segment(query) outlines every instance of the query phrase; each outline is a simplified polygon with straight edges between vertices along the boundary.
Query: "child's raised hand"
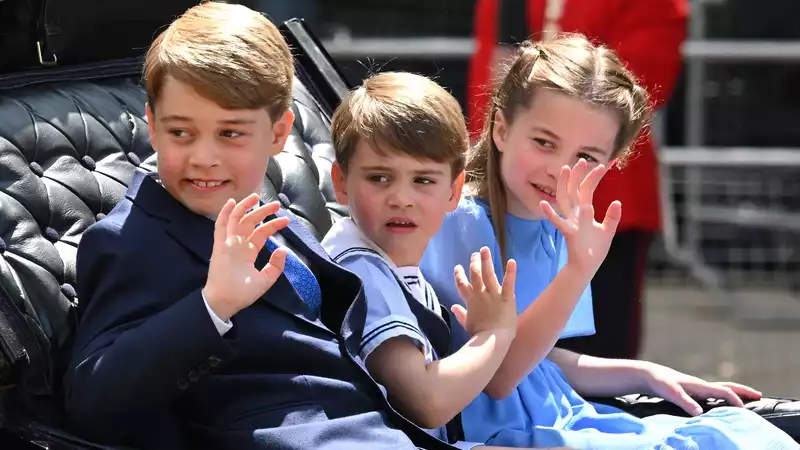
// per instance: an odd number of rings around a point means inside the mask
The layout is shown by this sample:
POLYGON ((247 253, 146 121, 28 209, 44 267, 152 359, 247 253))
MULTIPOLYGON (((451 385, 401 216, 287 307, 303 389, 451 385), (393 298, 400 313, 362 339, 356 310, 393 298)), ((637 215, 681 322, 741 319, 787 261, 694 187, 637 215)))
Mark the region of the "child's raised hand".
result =
POLYGON ((568 264, 591 276, 594 275, 607 254, 621 217, 622 207, 619 201, 612 201, 601 224, 594 220, 594 209, 592 205, 594 191, 607 170, 605 166, 599 165, 589 172, 586 160, 582 158, 571 170, 567 165, 562 168, 557 187, 556 200, 560 216, 548 202, 542 201, 540 205, 546 216, 565 237, 568 251, 568 264))
POLYGON ((490 250, 484 246, 480 251, 472 254, 470 264, 470 276, 469 281, 461 264, 455 268, 455 278, 457 289, 467 308, 455 304, 451 309, 458 321, 471 336, 486 330, 494 330, 507 333, 512 339, 516 332, 517 312, 514 290, 516 274, 516 264, 513 259, 508 261, 503 281, 501 286, 496 276, 490 250))
POLYGON ((285 264, 286 250, 280 247, 273 252, 267 265, 261 270, 255 269, 255 260, 268 238, 287 225, 290 221, 286 217, 274 219, 262 224, 266 217, 277 212, 280 206, 278 202, 273 202, 248 211, 258 204, 258 196, 254 194, 236 204, 233 199, 228 200, 222 209, 215 223, 214 240, 207 281, 203 291, 208 305, 221 320, 226 321, 239 311, 251 305, 273 285, 282 273, 285 264))

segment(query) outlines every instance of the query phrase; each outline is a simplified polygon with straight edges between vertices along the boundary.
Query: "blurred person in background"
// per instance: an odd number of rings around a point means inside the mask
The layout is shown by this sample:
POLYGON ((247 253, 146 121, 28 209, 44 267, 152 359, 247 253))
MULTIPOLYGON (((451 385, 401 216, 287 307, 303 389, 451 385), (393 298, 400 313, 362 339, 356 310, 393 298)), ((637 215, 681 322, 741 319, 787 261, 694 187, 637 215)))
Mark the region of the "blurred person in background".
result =
MULTIPOLYGON (((669 99, 682 67, 681 46, 685 39, 689 5, 687 0, 477 0, 474 18, 475 52, 471 59, 466 100, 471 135, 476 136, 480 131, 494 81, 501 79, 504 62, 514 54, 514 45, 526 39, 546 40, 560 32, 578 32, 615 50, 628 67, 646 87, 657 109, 669 99)), ((595 335, 562 340, 556 346, 598 357, 636 359, 640 350, 642 311, 641 306, 648 251, 654 237, 661 229, 658 162, 652 137, 645 133, 634 148, 634 154, 624 167, 608 172, 594 194, 594 204, 597 220, 601 220, 611 201, 619 198, 625 207, 621 221, 607 257, 591 283, 596 331, 595 335)))

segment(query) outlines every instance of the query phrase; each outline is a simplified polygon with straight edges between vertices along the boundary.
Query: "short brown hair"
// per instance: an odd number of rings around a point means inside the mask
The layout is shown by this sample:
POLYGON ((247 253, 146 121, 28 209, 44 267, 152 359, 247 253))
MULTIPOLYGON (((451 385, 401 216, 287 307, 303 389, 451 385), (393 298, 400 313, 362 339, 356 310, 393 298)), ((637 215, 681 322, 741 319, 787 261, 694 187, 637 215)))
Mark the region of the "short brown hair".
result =
POLYGON ((190 8, 157 37, 151 45, 146 55, 143 73, 149 105, 154 112, 165 77, 170 76, 193 87, 200 95, 213 101, 224 109, 252 109, 265 108, 274 122, 290 109, 294 71, 292 55, 287 44, 277 28, 263 15, 244 6, 210 1, 190 8))
POLYGON ((538 89, 545 89, 565 94, 594 106, 612 111, 619 120, 620 127, 616 137, 611 157, 620 166, 629 155, 631 147, 651 118, 652 108, 646 91, 613 51, 601 45, 595 45, 581 34, 562 34, 549 42, 526 42, 520 46, 519 52, 502 81, 493 93, 481 135, 469 154, 467 166, 467 182, 474 194, 487 200, 490 205, 495 232, 501 251, 503 262, 507 259, 505 225, 507 195, 500 174, 500 154, 494 142, 493 133, 497 113, 501 111, 510 126, 519 113, 530 107, 538 89))
POLYGON ((427 77, 405 72, 387 72, 368 77, 362 85, 352 91, 336 110, 332 120, 332 135, 337 162, 345 173, 359 141, 367 140, 374 150, 381 153, 398 152, 417 158, 450 164, 454 178, 463 171, 468 147, 468 135, 462 110, 454 97, 438 84, 427 77))

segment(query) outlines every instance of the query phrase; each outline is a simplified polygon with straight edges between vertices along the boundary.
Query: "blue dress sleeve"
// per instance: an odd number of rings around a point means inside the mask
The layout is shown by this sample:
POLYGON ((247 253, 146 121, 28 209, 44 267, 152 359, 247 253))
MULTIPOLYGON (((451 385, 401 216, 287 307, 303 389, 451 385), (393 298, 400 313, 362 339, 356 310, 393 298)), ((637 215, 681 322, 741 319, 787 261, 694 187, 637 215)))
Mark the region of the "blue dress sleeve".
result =
POLYGON ((427 355, 429 347, 416 319, 409 306, 402 288, 389 267, 376 258, 360 257, 350 257, 341 262, 342 266, 358 275, 363 282, 365 295, 367 303, 367 316, 359 352, 360 357, 365 361, 370 354, 384 342, 391 338, 403 336, 408 338, 427 355))
MULTIPOLYGON (((572 314, 559 338, 566 338, 591 335, 595 334, 595 328, 593 310, 593 302, 590 285, 588 285, 582 294, 572 314)), ((556 238, 557 250, 557 265, 552 278, 566 265, 568 252, 567 251, 566 242, 562 235, 558 233, 556 238)))

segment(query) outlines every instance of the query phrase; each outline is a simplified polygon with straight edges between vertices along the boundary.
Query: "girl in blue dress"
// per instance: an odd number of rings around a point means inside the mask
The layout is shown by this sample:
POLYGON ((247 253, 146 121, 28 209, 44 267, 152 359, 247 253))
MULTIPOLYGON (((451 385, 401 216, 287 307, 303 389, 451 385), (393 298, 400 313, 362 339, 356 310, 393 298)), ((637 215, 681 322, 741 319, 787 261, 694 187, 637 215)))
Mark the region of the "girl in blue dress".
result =
MULTIPOLYGON (((743 406, 741 398, 760 398, 760 392, 734 383, 710 383, 650 362, 593 358, 553 347, 559 338, 594 333, 589 282, 606 255, 623 209, 619 202, 612 203, 599 222, 594 219, 591 194, 610 166, 623 163, 631 145, 650 117, 647 94, 613 53, 578 36, 563 36, 550 42, 524 45, 494 94, 482 134, 469 156, 467 168, 468 192, 426 249, 421 268, 443 304, 448 305, 462 324, 466 314, 454 284, 453 267, 467 267, 471 255, 485 245, 492 251, 496 273, 501 274, 504 260, 516 259, 518 273, 515 290, 519 314, 517 335, 488 389, 461 413, 465 439, 500 446, 523 447, 563 446, 580 449, 794 449, 800 447, 787 434, 743 406), (684 408, 691 417, 659 415, 641 419, 609 406, 587 402, 582 396, 615 396, 638 392, 659 396, 684 408), (734 406, 717 408, 705 413, 693 398, 721 398, 734 406)), ((454 343, 460 347, 468 338, 463 328, 453 328, 454 343)))

